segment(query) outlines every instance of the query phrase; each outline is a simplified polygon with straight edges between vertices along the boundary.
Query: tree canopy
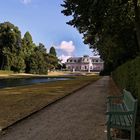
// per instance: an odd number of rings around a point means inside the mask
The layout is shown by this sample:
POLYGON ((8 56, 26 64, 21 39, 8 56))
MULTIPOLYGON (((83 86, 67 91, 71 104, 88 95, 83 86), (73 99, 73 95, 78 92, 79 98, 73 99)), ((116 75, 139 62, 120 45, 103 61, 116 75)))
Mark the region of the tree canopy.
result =
POLYGON ((20 57, 21 51, 22 42, 21 38, 21 34, 18 28, 19 27, 17 27, 12 24, 8 22, 4 22, 6 23, 0 23, 0 61, 1 59, 0 64, 0 69, 4 70, 4 69, 8 70, 12 69, 13 70, 17 69, 18 70, 24 68, 24 61, 22 61, 20 57), (19 58, 19 61, 17 61, 17 58, 19 58), (14 68, 17 67, 19 68, 14 68))
POLYGON ((57 54, 55 48, 52 46, 50 49, 49 53, 47 57, 48 66, 49 70, 53 70, 59 65, 58 61, 59 63, 59 59, 57 58, 57 54))
POLYGON ((54 47, 52 46, 50 49, 49 54, 54 55, 52 56, 56 56, 56 51, 54 47))
POLYGON ((39 45, 36 45, 33 41, 31 34, 27 31, 23 37, 22 39, 21 34, 21 33, 19 29, 16 26, 9 22, 3 22, 5 23, 0 23, 0 70, 11 70, 15 72, 38 73, 36 74, 46 74, 48 70, 49 69, 50 69, 49 65, 50 66, 54 68, 57 67, 58 62, 58 58, 57 58, 55 49, 56 48, 52 47, 49 54, 47 54, 47 51, 45 47, 42 43, 39 43, 39 45))
POLYGON ((105 62, 105 69, 109 72, 113 70, 124 62, 137 56, 140 51, 140 42, 139 44, 140 36, 140 23, 139 25, 140 19, 140 1, 136 0, 81 0, 64 0, 64 4, 61 5, 64 9, 62 12, 64 15, 73 17, 73 19, 66 23, 78 29, 79 32, 83 34, 83 39, 84 43, 90 45, 88 46, 94 50, 98 50, 101 57, 105 62))

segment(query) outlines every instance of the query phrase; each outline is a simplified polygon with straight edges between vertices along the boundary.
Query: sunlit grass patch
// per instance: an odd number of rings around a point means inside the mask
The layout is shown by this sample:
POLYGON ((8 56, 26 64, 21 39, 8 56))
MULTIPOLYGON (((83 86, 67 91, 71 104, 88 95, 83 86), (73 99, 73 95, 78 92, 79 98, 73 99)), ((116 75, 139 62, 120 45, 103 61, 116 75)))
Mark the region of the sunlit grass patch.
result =
POLYGON ((13 71, 0 70, 0 75, 5 74, 13 74, 13 71))

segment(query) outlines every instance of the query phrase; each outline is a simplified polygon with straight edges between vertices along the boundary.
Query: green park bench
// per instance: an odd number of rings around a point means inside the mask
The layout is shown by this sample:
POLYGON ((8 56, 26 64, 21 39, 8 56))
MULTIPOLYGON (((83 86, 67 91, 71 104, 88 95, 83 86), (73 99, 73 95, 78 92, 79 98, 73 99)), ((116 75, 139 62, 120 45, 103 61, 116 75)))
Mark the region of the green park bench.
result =
POLYGON ((135 124, 136 120, 137 104, 137 99, 134 99, 134 98, 128 90, 127 92, 124 88, 123 93, 121 96, 111 96, 107 97, 107 113, 106 111, 107 119, 107 140, 113 140, 110 129, 113 128, 115 128, 123 130, 127 130, 131 132, 131 140, 135 140, 135 124), (122 102, 118 103, 113 102, 117 99, 122 100, 120 101, 122 102))

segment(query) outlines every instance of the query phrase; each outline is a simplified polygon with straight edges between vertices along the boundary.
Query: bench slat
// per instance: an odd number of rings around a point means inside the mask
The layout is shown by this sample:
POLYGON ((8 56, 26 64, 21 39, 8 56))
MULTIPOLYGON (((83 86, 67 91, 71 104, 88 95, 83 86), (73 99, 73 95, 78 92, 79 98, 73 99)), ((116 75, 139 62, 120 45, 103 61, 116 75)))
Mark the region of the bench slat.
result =
MULTIPOLYGON (((107 117, 107 122, 108 130, 110 131, 110 128, 116 128, 128 130, 132 131, 131 134, 131 140, 134 140, 135 138, 135 132, 134 134, 135 126, 136 115, 137 107, 137 100, 133 98, 133 97, 129 91, 123 90, 124 93, 123 96, 116 97, 112 97, 112 96, 107 98, 107 113, 106 111, 107 117), (117 103, 116 104, 115 99, 122 99, 122 102, 117 103)), ((111 136, 109 131, 108 134, 108 140, 110 140, 111 136)))

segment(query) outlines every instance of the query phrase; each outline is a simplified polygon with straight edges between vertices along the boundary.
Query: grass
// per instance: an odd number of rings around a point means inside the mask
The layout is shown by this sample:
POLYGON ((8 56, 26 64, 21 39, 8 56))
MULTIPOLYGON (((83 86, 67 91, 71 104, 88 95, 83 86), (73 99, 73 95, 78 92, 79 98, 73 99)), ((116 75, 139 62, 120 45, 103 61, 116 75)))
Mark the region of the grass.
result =
POLYGON ((0 75, 5 74, 13 74, 13 71, 0 70, 0 75))
POLYGON ((78 76, 74 78, 76 79, 66 80, 68 81, 59 81, 46 83, 31 85, 27 86, 15 87, 10 88, 0 89, 0 129, 2 129, 25 117, 34 112, 53 102, 58 99, 63 97, 71 93, 77 89, 87 84, 95 81, 99 79, 101 77, 97 76, 78 76))

